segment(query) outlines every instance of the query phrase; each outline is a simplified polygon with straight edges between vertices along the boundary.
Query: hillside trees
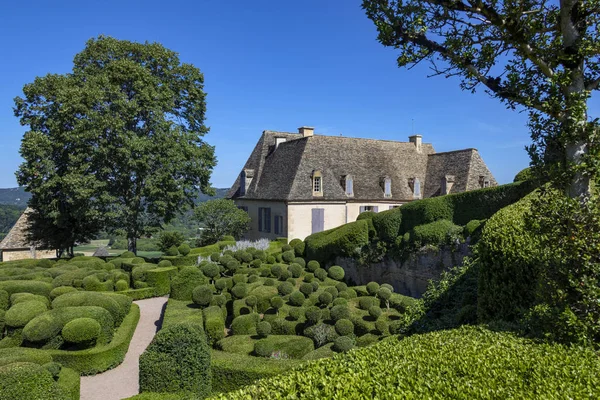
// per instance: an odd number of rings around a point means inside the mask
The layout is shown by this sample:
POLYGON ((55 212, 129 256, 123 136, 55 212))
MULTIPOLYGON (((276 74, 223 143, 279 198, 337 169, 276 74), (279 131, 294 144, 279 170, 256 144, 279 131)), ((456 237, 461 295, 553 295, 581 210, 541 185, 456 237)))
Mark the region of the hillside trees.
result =
POLYGON ((222 199, 210 200, 198 206, 195 210, 195 218, 200 222, 204 224, 204 229, 201 239, 203 243, 210 244, 222 239, 226 235, 230 235, 236 238, 240 237, 249 229, 250 217, 246 212, 238 208, 232 200, 222 199))
POLYGON ((195 67, 181 62, 177 54, 157 43, 138 43, 101 36, 88 41, 84 50, 75 56, 72 72, 62 75, 50 74, 37 79, 23 88, 24 96, 15 98, 15 114, 29 129, 22 140, 21 154, 25 160, 17 173, 18 184, 26 186, 33 196, 30 203, 36 214, 31 236, 41 239, 48 238, 52 229, 59 239, 61 233, 78 228, 60 240, 60 249, 95 236, 102 228, 111 233, 126 234, 129 251, 136 251, 136 239, 153 232, 170 220, 182 209, 191 207, 200 190, 210 194, 209 177, 216 162, 214 149, 201 139, 209 130, 204 124, 206 107, 202 73, 195 67))
POLYGON ((533 143, 529 148, 534 165, 553 166, 550 170, 570 197, 585 200, 591 195, 591 180, 598 176, 598 120, 588 118, 588 98, 600 87, 600 36, 597 29, 600 16, 600 0, 563 0, 559 2, 540 0, 496 1, 466 0, 427 0, 421 1, 363 0, 363 7, 378 29, 380 42, 399 51, 398 66, 413 66, 423 61, 430 62, 435 75, 460 77, 462 89, 473 91, 482 86, 493 97, 497 98, 512 109, 521 107, 529 112, 533 143))

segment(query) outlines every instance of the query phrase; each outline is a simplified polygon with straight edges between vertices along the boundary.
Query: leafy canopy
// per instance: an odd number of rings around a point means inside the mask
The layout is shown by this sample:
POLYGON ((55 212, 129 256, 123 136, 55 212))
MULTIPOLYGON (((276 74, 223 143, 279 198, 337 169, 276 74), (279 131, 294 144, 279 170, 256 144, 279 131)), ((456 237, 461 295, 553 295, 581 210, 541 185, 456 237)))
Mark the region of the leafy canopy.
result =
POLYGON ((203 203, 196 208, 195 213, 195 218, 200 222, 204 224, 204 230, 202 234, 202 241, 206 244, 214 243, 220 240, 227 235, 237 238, 241 237, 249 228, 250 218, 246 212, 238 208, 232 200, 222 199, 215 199, 203 203))
POLYGON ((213 148, 201 139, 209 130, 204 124, 206 107, 202 73, 196 67, 180 62, 178 54, 157 43, 138 43, 101 36, 88 41, 84 50, 75 56, 72 72, 63 75, 51 74, 38 78, 23 88, 24 96, 15 98, 15 114, 29 129, 22 141, 21 154, 25 160, 17 173, 18 182, 32 193, 31 205, 40 224, 33 224, 33 235, 40 239, 59 236, 62 247, 91 238, 103 227, 111 233, 124 233, 129 241, 129 249, 135 251, 136 238, 150 234, 172 219, 184 208, 191 207, 200 190, 210 194, 209 178, 216 161, 213 148))

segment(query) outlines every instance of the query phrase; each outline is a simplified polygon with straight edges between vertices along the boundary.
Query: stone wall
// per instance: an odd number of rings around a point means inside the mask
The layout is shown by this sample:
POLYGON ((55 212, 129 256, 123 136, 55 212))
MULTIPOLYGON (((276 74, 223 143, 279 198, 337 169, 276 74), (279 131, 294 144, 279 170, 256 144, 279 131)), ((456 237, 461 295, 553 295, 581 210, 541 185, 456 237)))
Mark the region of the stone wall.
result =
POLYGON ((37 259, 56 258, 56 250, 41 250, 38 249, 34 250, 0 250, 0 260, 3 262, 19 260, 28 259, 37 259))
POLYGON ((372 281, 391 284, 397 293, 414 297, 421 297, 427 287, 429 280, 439 278, 442 272, 454 266, 460 265, 464 257, 471 254, 468 244, 463 244, 454 249, 448 246, 441 249, 425 248, 413 254, 404 262, 387 259, 369 266, 359 266, 355 260, 350 258, 337 258, 334 264, 342 266, 346 273, 345 280, 360 285, 364 285, 372 281))

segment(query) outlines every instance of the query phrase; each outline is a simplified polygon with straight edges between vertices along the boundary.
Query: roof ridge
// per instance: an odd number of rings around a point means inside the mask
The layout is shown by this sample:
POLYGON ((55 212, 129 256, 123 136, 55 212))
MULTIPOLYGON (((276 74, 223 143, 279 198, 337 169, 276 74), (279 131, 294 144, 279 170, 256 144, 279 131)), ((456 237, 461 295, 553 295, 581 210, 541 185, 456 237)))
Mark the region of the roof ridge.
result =
POLYGON ((432 156, 439 155, 447 154, 460 152, 475 151, 479 152, 478 151, 476 148, 467 148, 465 149, 455 150, 443 152, 440 152, 428 154, 428 156, 432 156))

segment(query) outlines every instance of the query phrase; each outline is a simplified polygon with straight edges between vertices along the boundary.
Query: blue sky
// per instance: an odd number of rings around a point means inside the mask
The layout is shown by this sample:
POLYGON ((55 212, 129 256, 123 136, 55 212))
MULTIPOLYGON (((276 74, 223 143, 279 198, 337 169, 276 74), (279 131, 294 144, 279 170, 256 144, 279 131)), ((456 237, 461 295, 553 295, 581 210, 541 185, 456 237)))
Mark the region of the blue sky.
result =
POLYGON ((66 73, 71 69, 73 56, 83 49, 86 40, 101 34, 134 41, 156 41, 179 53, 182 61, 194 64, 204 72, 207 97, 207 124, 211 129, 205 140, 215 146, 218 162, 211 180, 214 187, 230 187, 263 130, 295 131, 301 125, 315 126, 316 133, 406 141, 412 130, 423 135, 424 142, 432 142, 437 152, 472 147, 478 148, 498 182, 509 183, 518 171, 527 166, 529 160, 524 148, 529 141, 525 114, 507 110, 496 100, 490 98, 482 91, 474 95, 460 90, 457 79, 427 78, 429 72, 426 64, 410 70, 397 68, 394 51, 377 43, 375 27, 360 8, 360 0, 305 0, 301 1, 245 0, 146 1, 110 0, 94 2, 58 1, 4 1, 0 7, 0 46, 2 57, 0 67, 0 187, 16 187, 14 173, 21 161, 18 150, 25 127, 21 127, 12 110, 14 96, 20 95, 23 85, 48 73, 66 73))

